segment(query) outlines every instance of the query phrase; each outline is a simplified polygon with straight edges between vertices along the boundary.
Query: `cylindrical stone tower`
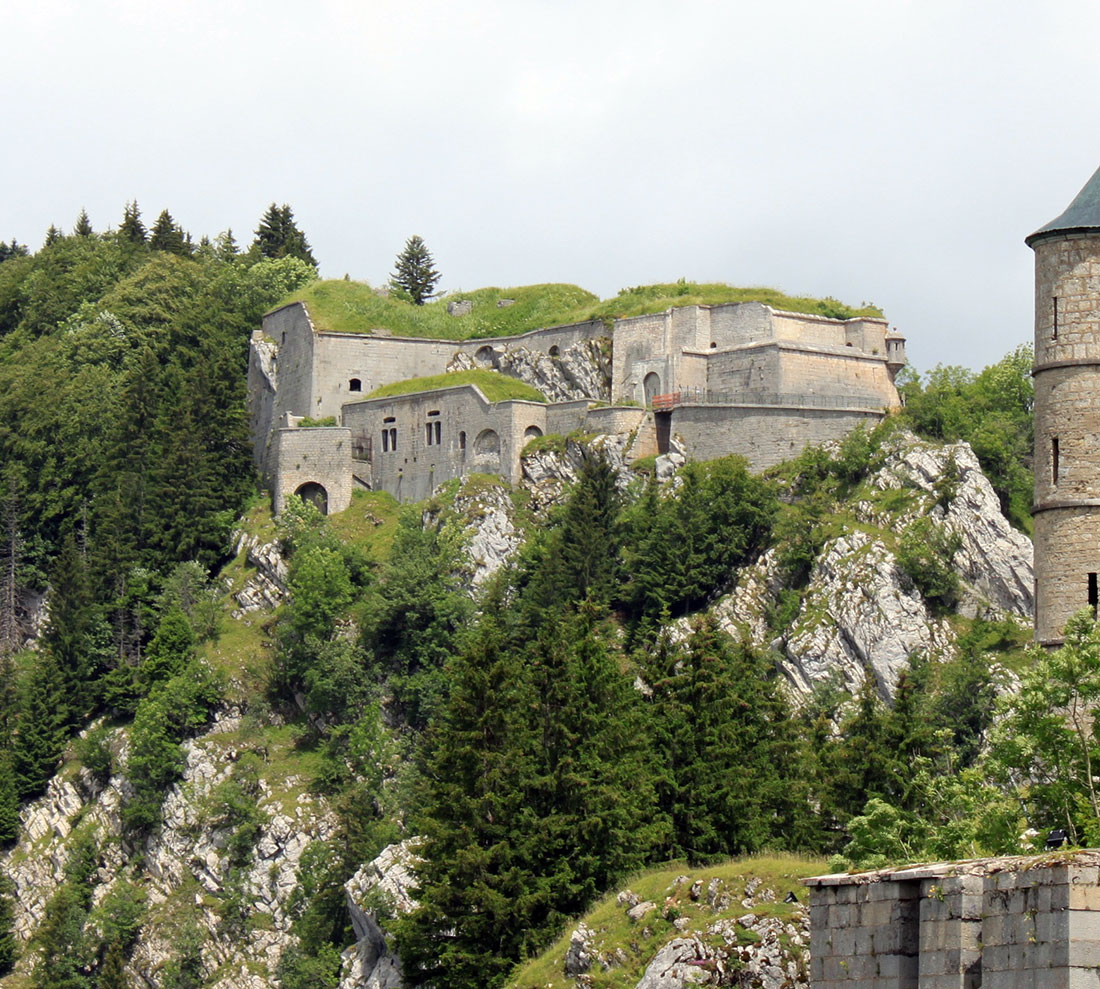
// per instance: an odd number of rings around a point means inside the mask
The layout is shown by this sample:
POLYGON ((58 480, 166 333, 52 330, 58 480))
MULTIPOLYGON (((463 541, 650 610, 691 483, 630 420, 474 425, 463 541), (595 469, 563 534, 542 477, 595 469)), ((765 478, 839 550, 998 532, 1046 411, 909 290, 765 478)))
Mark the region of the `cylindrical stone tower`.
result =
POLYGON ((1035 638, 1045 645, 1060 645, 1066 620, 1078 610, 1089 606, 1096 612, 1100 569, 1100 170, 1096 172, 1063 214, 1025 239, 1035 252, 1035 385, 1034 494, 1035 638))

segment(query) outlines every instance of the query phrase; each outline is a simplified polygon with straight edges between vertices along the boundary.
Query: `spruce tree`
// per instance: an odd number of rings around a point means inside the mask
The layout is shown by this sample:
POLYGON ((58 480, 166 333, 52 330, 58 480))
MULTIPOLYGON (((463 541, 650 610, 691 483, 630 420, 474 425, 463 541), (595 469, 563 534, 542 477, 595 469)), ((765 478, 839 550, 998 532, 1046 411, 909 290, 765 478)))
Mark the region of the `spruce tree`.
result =
POLYGON ((298 228, 289 205, 284 203, 280 208, 273 202, 265 212, 255 233, 253 248, 261 257, 273 259, 285 257, 295 257, 316 268, 317 264, 304 233, 298 228))
POLYGON ((127 203, 124 209, 123 219, 119 229, 119 235, 123 241, 136 245, 145 245, 147 238, 146 227, 142 221, 139 207, 136 200, 127 203))
POLYGON ((12 762, 15 790, 20 801, 39 795, 54 772, 64 747, 66 733, 67 709, 63 702, 64 683, 53 655, 47 650, 37 656, 32 670, 23 682, 16 720, 16 729, 12 743, 12 762))
POLYGON ((86 210, 82 208, 73 229, 74 235, 81 237, 89 237, 93 235, 93 229, 86 210))
POLYGON ((151 249, 163 251, 183 256, 188 256, 190 252, 186 249, 183 231, 175 222, 168 210, 164 209, 159 215, 150 234, 149 245, 151 249))
POLYGON ((11 753, 5 749, 0 749, 0 846, 14 842, 18 836, 20 824, 19 813, 19 802, 11 753))
POLYGON ((14 911, 13 906, 14 884, 6 873, 0 872, 0 977, 11 971, 18 957, 18 950, 14 930, 14 911))
POLYGON ((56 225, 51 224, 47 232, 43 246, 44 247, 49 247, 58 241, 62 239, 63 235, 60 229, 56 225))
POLYGON ((440 278, 440 274, 434 267, 434 260, 423 239, 418 235, 412 235, 396 258, 394 271, 391 277, 391 285, 400 292, 406 294, 415 305, 422 305, 433 296, 435 286, 440 278))

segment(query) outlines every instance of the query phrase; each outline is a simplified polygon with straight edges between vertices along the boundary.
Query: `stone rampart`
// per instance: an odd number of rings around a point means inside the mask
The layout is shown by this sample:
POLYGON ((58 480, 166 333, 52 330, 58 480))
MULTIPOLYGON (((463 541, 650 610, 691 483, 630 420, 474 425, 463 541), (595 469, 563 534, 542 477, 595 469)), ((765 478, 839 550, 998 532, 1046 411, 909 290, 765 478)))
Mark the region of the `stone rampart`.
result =
POLYGON ((811 889, 811 988, 816 989, 1069 989, 1100 986, 1100 853, 1092 851, 1063 856, 978 860, 851 875, 824 876, 804 881, 811 889))
POLYGON ((795 456, 806 446, 841 438, 861 423, 871 427, 882 419, 883 412, 864 408, 835 408, 819 409, 761 405, 681 405, 671 411, 671 432, 681 438, 691 459, 707 460, 730 454, 746 457, 752 470, 762 470, 795 456))

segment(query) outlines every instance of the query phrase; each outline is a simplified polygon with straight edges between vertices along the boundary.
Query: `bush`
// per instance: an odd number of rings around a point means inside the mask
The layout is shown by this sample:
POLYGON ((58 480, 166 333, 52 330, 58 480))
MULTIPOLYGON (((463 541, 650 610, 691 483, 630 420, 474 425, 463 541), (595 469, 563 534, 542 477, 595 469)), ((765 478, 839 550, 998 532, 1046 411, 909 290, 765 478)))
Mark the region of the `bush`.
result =
POLYGON ((902 534, 897 553, 897 562, 903 573, 910 579, 929 605, 940 611, 950 610, 957 602, 960 590, 960 581, 953 567, 953 558, 961 544, 961 536, 922 517, 914 523, 902 534))

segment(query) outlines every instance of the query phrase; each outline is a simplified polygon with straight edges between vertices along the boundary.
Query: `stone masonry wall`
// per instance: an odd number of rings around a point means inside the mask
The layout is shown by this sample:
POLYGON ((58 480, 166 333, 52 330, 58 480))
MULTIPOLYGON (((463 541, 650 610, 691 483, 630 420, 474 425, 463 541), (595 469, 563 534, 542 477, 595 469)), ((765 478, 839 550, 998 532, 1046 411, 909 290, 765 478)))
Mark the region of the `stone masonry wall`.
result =
POLYGON ((805 446, 841 438, 861 423, 871 426, 881 420, 883 413, 857 409, 796 409, 778 406, 684 405, 672 411, 671 432, 680 436, 691 459, 707 460, 730 454, 745 456, 753 470, 763 470, 797 455, 805 446))
POLYGON ((1057 645, 1067 618, 1089 603, 1088 574, 1100 574, 1100 406, 1100 237, 1070 234, 1036 241, 1035 310, 1035 514, 1036 640, 1057 645))
POLYGON ((1071 856, 978 860, 860 874, 819 877, 806 882, 811 888, 811 989, 1068 989, 1100 986, 1100 890, 1096 852, 1084 852, 1071 856))
POLYGON ((320 484, 326 490, 329 514, 345 510, 351 503, 352 479, 350 452, 351 448, 351 431, 340 427, 280 428, 273 433, 272 441, 275 469, 271 482, 274 495, 274 510, 277 515, 283 510, 287 496, 296 493, 301 486, 308 483, 320 484))

